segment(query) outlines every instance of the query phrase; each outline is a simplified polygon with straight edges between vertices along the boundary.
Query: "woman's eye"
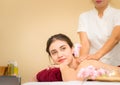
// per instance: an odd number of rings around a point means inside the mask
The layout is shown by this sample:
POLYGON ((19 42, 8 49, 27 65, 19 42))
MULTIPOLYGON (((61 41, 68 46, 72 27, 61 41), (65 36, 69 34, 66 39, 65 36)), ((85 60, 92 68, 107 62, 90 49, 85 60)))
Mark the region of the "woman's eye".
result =
POLYGON ((66 48, 67 47, 62 47, 61 50, 65 50, 66 48))
POLYGON ((55 51, 50 54, 54 55, 58 52, 55 51))

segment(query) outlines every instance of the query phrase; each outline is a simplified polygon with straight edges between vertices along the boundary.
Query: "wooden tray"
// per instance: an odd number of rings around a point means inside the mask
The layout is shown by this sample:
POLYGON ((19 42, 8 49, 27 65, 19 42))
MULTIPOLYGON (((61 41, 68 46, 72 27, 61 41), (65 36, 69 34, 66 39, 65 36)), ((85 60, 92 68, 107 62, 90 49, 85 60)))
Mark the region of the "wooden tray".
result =
POLYGON ((95 79, 96 80, 90 79, 87 80, 98 81, 111 82, 120 82, 120 77, 99 77, 95 79))

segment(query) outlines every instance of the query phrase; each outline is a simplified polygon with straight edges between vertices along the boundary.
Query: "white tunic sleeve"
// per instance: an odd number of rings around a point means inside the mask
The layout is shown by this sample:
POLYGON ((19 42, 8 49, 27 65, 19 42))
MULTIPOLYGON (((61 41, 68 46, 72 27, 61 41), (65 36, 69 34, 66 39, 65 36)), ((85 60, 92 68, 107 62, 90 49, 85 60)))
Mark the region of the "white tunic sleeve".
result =
POLYGON ((87 23, 86 25, 87 22, 84 14, 81 14, 79 17, 78 28, 77 32, 82 32, 80 31, 85 32, 87 31, 87 23))
POLYGON ((115 15, 114 20, 114 26, 119 25, 120 25, 120 11, 118 11, 119 13, 115 15))

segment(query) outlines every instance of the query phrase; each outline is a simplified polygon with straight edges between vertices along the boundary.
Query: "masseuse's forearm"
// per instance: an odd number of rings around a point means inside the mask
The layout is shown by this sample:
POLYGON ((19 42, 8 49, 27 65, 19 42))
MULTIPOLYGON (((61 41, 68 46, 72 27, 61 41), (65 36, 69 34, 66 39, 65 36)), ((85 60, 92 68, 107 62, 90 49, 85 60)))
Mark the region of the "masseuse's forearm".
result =
POLYGON ((86 45, 85 47, 83 44, 80 50, 80 56, 84 56, 89 54, 89 46, 86 45))
POLYGON ((81 45, 80 52, 80 56, 84 56, 89 54, 90 46, 90 44, 86 33, 84 32, 80 32, 79 34, 81 45))
POLYGON ((111 36, 103 46, 100 50, 97 51, 99 52, 95 53, 100 57, 104 56, 106 54, 113 49, 116 44, 120 41, 120 26, 116 26, 112 32, 111 36))

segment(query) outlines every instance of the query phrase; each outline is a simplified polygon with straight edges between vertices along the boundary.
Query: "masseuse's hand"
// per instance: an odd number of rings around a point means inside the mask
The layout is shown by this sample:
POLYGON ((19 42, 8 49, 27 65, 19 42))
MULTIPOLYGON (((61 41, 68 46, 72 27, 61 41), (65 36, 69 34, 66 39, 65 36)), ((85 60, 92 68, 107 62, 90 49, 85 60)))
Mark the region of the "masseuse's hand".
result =
POLYGON ((76 57, 77 62, 79 62, 80 63, 88 58, 88 55, 84 56, 81 56, 77 58, 76 57))
POLYGON ((81 57, 77 58, 77 61, 80 63, 85 60, 99 60, 101 57, 97 54, 91 54, 84 56, 79 56, 81 57))
POLYGON ((88 55, 89 56, 85 59, 92 60, 99 60, 101 57, 99 55, 95 54, 92 54, 88 55))

